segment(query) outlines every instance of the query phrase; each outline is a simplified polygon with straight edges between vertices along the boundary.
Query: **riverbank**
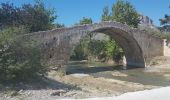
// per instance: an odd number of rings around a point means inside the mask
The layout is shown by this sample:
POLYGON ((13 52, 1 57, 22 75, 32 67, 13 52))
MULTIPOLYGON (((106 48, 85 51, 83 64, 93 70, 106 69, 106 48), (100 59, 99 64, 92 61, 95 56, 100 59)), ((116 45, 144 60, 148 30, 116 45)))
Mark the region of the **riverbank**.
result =
POLYGON ((57 76, 55 71, 51 71, 53 72, 50 72, 46 79, 45 78, 42 82, 40 81, 37 83, 33 84, 23 84, 21 83, 16 86, 12 88, 8 86, 5 88, 1 84, 0 99, 1 100, 47 100, 66 99, 79 99, 97 97, 103 97, 107 96, 108 97, 112 96, 116 96, 129 92, 139 91, 148 89, 159 88, 156 86, 144 85, 137 83, 122 81, 114 79, 100 78, 96 78, 90 75, 86 74, 73 74, 61 77, 57 76))
POLYGON ((160 63, 151 64, 153 65, 144 69, 137 69, 125 70, 120 67, 122 66, 106 66, 98 63, 93 65, 94 64, 84 64, 84 62, 70 65, 70 73, 65 76, 59 76, 57 72, 53 70, 49 71, 47 76, 39 80, 36 80, 36 82, 30 83, 24 84, 26 83, 18 83, 14 85, 0 85, 0 100, 45 100, 68 99, 78 99, 87 100, 83 98, 95 100, 101 100, 105 99, 112 100, 123 100, 127 99, 132 100, 135 98, 134 100, 139 100, 139 98, 143 98, 140 100, 152 100, 154 97, 154 100, 166 100, 166 98, 162 99, 163 95, 165 98, 169 92, 169 88, 165 89, 166 93, 162 92, 163 89, 160 87, 169 86, 170 82, 170 71, 166 70, 164 71, 160 70, 160 66, 165 69, 170 67, 166 67, 170 61, 166 57, 166 60, 161 60, 157 58, 159 60, 153 60, 160 63), (148 99, 143 95, 148 95, 148 99), (151 92, 155 90, 157 92, 151 92), (132 95, 131 92, 135 92, 132 95), (136 95, 140 93, 141 95, 136 95), (158 89, 161 88, 161 90, 158 89), (143 92, 140 91, 145 91, 143 92))

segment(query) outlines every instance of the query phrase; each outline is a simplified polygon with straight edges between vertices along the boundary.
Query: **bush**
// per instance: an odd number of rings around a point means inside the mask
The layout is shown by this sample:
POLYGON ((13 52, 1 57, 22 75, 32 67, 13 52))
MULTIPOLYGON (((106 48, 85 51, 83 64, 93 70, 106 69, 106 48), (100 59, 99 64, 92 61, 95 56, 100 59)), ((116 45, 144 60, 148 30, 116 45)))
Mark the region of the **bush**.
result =
POLYGON ((45 74, 47 68, 42 62, 40 51, 37 45, 37 43, 31 40, 26 40, 20 37, 17 37, 17 33, 18 35, 21 31, 20 29, 16 28, 9 28, 0 32, 0 82, 9 82, 28 81, 32 80, 35 76, 45 74))
POLYGON ((117 62, 122 59, 123 55, 124 55, 123 50, 119 47, 115 41, 111 39, 107 40, 98 40, 92 39, 88 41, 84 39, 85 40, 81 40, 79 45, 75 47, 70 59, 73 60, 87 60, 91 61, 93 59, 89 59, 92 58, 98 60, 104 61, 113 60, 116 62, 117 62))

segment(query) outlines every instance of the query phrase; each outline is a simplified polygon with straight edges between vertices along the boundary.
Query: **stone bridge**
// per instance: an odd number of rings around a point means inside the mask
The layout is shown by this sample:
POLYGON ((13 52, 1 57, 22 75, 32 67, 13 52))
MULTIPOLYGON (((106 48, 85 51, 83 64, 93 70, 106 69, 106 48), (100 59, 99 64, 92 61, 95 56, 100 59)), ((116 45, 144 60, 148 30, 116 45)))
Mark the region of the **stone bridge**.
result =
POLYGON ((162 56, 163 54, 163 40, 154 36, 150 35, 145 31, 142 31, 138 29, 129 27, 129 26, 116 22, 101 22, 101 23, 82 25, 83 26, 78 26, 67 28, 60 28, 47 31, 42 31, 29 34, 28 36, 35 39, 40 43, 40 46, 45 58, 48 59, 48 63, 52 66, 65 65, 70 58, 71 52, 76 45, 79 44, 80 40, 82 39, 89 34, 103 33, 108 35, 115 40, 118 44, 124 51, 128 68, 145 67, 147 62, 153 57, 158 56, 162 56))

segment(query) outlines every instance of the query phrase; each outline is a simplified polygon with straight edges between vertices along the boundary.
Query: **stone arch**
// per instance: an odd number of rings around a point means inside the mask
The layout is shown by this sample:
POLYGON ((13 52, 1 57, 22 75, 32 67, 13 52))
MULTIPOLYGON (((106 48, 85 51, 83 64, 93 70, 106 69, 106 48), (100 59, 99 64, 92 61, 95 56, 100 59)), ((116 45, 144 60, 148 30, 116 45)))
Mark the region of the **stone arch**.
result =
POLYGON ((114 23, 110 23, 105 25, 103 23, 101 24, 85 25, 81 27, 84 31, 79 33, 80 35, 75 36, 80 38, 79 39, 77 38, 79 41, 77 41, 78 44, 81 39, 82 39, 88 34, 94 34, 94 32, 97 33, 102 33, 108 35, 115 40, 118 44, 123 50, 125 54, 126 60, 127 69, 128 68, 138 68, 145 67, 145 61, 144 59, 142 50, 136 39, 134 38, 132 33, 131 32, 131 28, 125 25, 118 23, 116 23, 116 27, 114 23))
POLYGON ((145 63, 142 50, 138 43, 133 37, 134 36, 129 35, 129 33, 128 33, 123 30, 113 27, 102 27, 104 28, 97 29, 91 32, 98 32, 103 33, 110 36, 110 37, 114 39, 123 50, 124 51, 127 63, 126 62, 127 68, 141 67, 145 67, 145 63))

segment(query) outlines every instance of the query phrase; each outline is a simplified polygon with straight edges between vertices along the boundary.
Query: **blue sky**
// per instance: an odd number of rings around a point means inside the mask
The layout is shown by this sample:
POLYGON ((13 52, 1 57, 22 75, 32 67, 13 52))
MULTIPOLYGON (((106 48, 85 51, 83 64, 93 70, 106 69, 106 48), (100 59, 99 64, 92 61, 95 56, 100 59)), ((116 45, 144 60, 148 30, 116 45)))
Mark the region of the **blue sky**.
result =
MULTIPOLYGON (((79 22, 79 20, 83 17, 88 17, 92 18, 93 22, 99 22, 101 19, 102 10, 104 6, 109 6, 111 9, 112 4, 117 0, 44 0, 46 7, 55 8, 56 13, 58 16, 56 22, 65 24, 67 26, 71 26, 79 22)), ((144 15, 148 16, 153 20, 155 25, 158 26, 160 26, 159 19, 164 17, 164 14, 170 14, 170 9, 168 8, 170 5, 170 0, 128 0, 126 1, 130 1, 135 7, 138 12, 144 15)), ((0 0, 0 3, 5 2, 10 2, 15 4, 13 5, 19 6, 23 4, 24 3, 34 3, 34 0, 0 0)))

